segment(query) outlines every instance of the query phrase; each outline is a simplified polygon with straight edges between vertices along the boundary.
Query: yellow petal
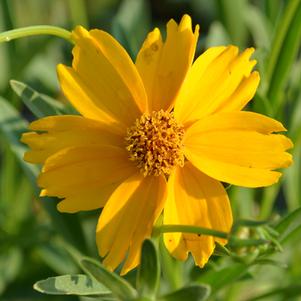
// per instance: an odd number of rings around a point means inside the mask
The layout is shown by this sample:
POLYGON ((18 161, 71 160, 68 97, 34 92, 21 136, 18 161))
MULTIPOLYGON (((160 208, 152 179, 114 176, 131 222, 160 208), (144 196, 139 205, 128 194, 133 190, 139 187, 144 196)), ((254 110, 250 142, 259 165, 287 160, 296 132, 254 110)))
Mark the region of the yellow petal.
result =
POLYGON ((152 227, 162 210, 165 202, 166 186, 164 177, 143 177, 140 173, 128 179, 116 189, 105 206, 98 222, 96 238, 100 256, 106 256, 103 263, 109 269, 114 270, 125 258, 128 250, 130 254, 125 264, 122 273, 125 274, 139 263, 140 250, 143 240, 151 235, 152 227))
POLYGON ((58 73, 62 89, 66 96, 82 115, 86 117, 103 121, 112 124, 116 123, 120 126, 130 126, 146 109, 146 95, 141 78, 134 64, 122 46, 111 36, 105 32, 100 30, 92 30, 89 32, 82 27, 78 26, 73 32, 73 38, 76 44, 73 51, 74 58, 72 68, 61 65, 58 66, 58 73))
POLYGON ((199 28, 197 25, 194 34, 192 31, 191 19, 188 15, 184 15, 179 25, 174 20, 170 20, 167 25, 167 38, 163 44, 160 32, 157 28, 149 34, 137 56, 136 65, 144 83, 145 88, 147 92, 149 104, 149 112, 156 111, 161 109, 170 110, 172 106, 184 79, 192 63, 195 51, 198 35, 199 28))
POLYGON ((87 130, 96 129, 101 129, 106 128, 110 132, 114 133, 112 129, 105 124, 95 120, 76 115, 59 115, 55 116, 50 116, 39 119, 30 123, 29 128, 34 131, 39 131, 58 132, 76 129, 83 129, 87 130))
POLYGON ((38 178, 38 185, 43 188, 42 195, 55 196, 66 199, 57 206, 59 210, 65 212, 75 212, 83 210, 92 210, 103 206, 117 185, 137 171, 136 167, 128 160, 126 151, 121 148, 97 145, 91 146, 83 146, 66 148, 49 157, 44 164, 42 171, 38 178))
MULTIPOLYGON (((219 110, 221 106, 227 106, 229 100, 233 108, 233 103, 232 96, 236 94, 247 93, 250 97, 250 88, 247 92, 241 87, 245 87, 246 79, 250 77, 254 78, 254 75, 250 75, 252 69, 257 61, 249 60, 254 51, 253 47, 246 50, 238 56, 238 48, 233 46, 226 47, 214 47, 209 49, 196 60, 186 78, 175 104, 175 115, 178 121, 186 125, 198 120, 219 110)), ((242 104, 241 95, 233 98, 238 102, 240 102, 239 109, 242 104)), ((252 90, 255 94, 256 87, 252 84, 252 90)), ((250 85, 250 80, 246 82, 250 85)), ((243 95, 244 99, 246 99, 246 95, 243 95)), ((258 73, 255 73, 258 79, 258 73)))
POLYGON ((50 156, 60 150, 69 147, 76 146, 101 144, 108 145, 123 146, 124 142, 122 136, 112 131, 112 129, 105 124, 79 116, 67 116, 53 116, 40 119, 31 123, 29 128, 41 133, 30 132, 22 135, 21 141, 29 146, 31 150, 25 153, 24 159, 31 163, 43 163, 50 156))
POLYGON ((258 72, 254 71, 248 77, 244 77, 243 79, 237 88, 229 97, 224 99, 220 104, 216 110, 215 113, 224 112, 239 111, 243 109, 247 104, 254 96, 255 94, 260 81, 260 77, 258 72))
POLYGON ((205 132, 208 132, 213 130, 217 131, 222 130, 250 130, 258 132, 264 134, 269 134, 273 132, 281 132, 286 131, 286 129, 281 122, 261 114, 245 111, 241 111, 237 112, 229 112, 214 114, 200 120, 194 125, 192 125, 192 129, 187 131, 186 138, 192 133, 195 135, 200 135, 205 132))
POLYGON ((287 137, 277 134, 269 134, 273 131, 280 131, 284 129, 282 125, 276 121, 258 114, 247 112, 234 112, 232 113, 222 113, 211 116, 194 124, 187 130, 185 140, 185 155, 197 168, 215 179, 237 185, 249 187, 254 187, 267 186, 277 182, 281 174, 271 170, 289 166, 292 161, 291 155, 284 151, 292 147, 292 143, 287 137))
MULTIPOLYGON (((121 181, 117 181, 116 183, 105 185, 103 187, 103 183, 88 183, 83 187, 69 188, 67 192, 66 188, 62 196, 64 199, 57 204, 58 211, 62 212, 71 213, 75 213, 81 211, 88 211, 103 207, 109 198, 113 191, 117 188, 121 181)), ((44 193, 47 195, 47 192, 44 193)))
MULTIPOLYGON (((230 204, 226 192, 221 183, 207 176, 195 168, 188 161, 183 168, 177 168, 174 174, 169 178, 168 185, 168 196, 164 210, 164 224, 176 224, 189 225, 208 228, 226 232, 230 231, 232 224, 232 216, 230 204)), ((197 265, 201 267, 207 262, 214 249, 214 240, 225 245, 226 241, 208 236, 202 235, 182 233, 164 233, 164 241, 166 246, 173 256, 181 260, 187 257, 188 252, 191 252, 197 265)))

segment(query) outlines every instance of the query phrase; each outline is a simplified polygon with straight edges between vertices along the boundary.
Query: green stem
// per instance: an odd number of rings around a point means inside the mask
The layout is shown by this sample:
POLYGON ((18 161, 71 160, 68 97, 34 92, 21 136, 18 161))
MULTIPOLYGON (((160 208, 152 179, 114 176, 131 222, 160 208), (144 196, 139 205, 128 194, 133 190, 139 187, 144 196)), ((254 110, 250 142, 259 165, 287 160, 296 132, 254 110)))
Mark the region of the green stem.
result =
POLYGON ((11 30, 1 33, 0 34, 0 43, 3 42, 8 42, 15 39, 31 36, 40 35, 53 35, 64 39, 74 44, 74 40, 73 42, 71 35, 71 32, 59 27, 54 26, 42 25, 38 25, 36 26, 32 26, 11 30))
POLYGON ((201 227, 197 227, 188 225, 161 225, 163 226, 158 226, 154 228, 154 234, 155 236, 161 233, 181 232, 182 233, 193 233, 197 234, 208 235, 225 239, 229 239, 229 235, 228 233, 215 230, 201 227))

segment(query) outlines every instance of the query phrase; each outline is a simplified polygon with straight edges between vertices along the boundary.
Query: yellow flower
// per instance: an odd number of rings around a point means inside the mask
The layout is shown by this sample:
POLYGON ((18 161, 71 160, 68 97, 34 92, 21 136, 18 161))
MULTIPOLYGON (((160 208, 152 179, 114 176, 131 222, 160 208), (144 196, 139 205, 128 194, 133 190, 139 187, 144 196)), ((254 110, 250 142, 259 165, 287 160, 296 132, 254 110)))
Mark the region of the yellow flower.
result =
MULTIPOLYGON (((61 86, 65 95, 82 116, 53 116, 44 118, 31 123, 30 129, 37 132, 24 133, 22 140, 32 149, 24 155, 26 161, 44 165, 38 180, 42 196, 56 196, 63 199, 58 205, 58 211, 70 213, 104 207, 99 219, 96 232, 96 239, 100 256, 105 258, 103 262, 109 269, 114 269, 125 259, 122 275, 138 265, 142 240, 151 235, 153 225, 164 209, 164 223, 200 226, 228 232, 232 224, 232 214, 226 191, 220 181, 248 187, 266 186, 277 182, 281 174, 272 170, 291 165, 291 155, 285 152, 293 144, 285 136, 272 133, 286 131, 280 122, 259 114, 241 111, 255 94, 259 81, 259 73, 252 70, 257 61, 249 59, 255 49, 250 48, 239 54, 236 46, 211 47, 193 62, 198 35, 198 25, 193 33, 190 16, 184 15, 179 25, 173 19, 167 23, 167 37, 164 42, 157 27, 148 35, 134 63, 120 44, 106 32, 99 30, 88 31, 79 26, 73 32, 74 46, 72 67, 58 65, 58 74, 61 86)), ((164 233, 164 243, 173 256, 184 261, 190 251, 197 265, 202 267, 213 252, 216 241, 225 245, 225 240, 185 233, 164 233)))

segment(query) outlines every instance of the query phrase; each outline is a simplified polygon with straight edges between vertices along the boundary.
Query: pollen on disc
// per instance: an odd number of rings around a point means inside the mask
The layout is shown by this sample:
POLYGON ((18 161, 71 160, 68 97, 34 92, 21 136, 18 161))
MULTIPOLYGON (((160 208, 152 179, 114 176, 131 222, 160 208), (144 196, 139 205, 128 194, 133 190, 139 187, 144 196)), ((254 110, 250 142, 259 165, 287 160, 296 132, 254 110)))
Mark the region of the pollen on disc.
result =
POLYGON ((183 142, 184 130, 182 126, 177 123, 172 113, 165 112, 162 110, 147 114, 143 114, 140 118, 135 121, 134 125, 127 130, 127 134, 125 139, 126 143, 126 149, 128 150, 130 160, 135 162, 135 163, 144 176, 151 175, 158 176, 163 174, 167 175, 170 174, 173 168, 178 165, 182 166, 184 165, 183 142))

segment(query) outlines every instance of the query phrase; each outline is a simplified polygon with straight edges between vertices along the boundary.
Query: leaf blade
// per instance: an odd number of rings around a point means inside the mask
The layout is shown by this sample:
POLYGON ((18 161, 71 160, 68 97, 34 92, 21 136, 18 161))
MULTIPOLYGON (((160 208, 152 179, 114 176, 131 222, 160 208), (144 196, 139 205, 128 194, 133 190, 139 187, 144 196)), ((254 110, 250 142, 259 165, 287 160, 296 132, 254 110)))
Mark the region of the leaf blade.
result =
POLYGON ((96 281, 86 276, 86 275, 79 274, 77 275, 67 275, 52 277, 36 282, 33 287, 35 290, 45 294, 54 295, 67 295, 90 296, 100 296, 107 295, 105 296, 111 295, 111 291, 107 289, 107 288, 96 281))
POLYGON ((209 296, 210 292, 210 288, 208 285, 204 285, 198 284, 200 285, 191 285, 180 289, 176 291, 166 295, 158 298, 157 300, 160 301, 181 301, 185 300, 194 301, 199 301, 204 300, 209 296))
POLYGON ((104 285, 111 290, 114 295, 122 300, 131 300, 136 298, 138 294, 136 290, 128 283, 124 279, 120 277, 116 274, 107 270, 107 269, 96 261, 90 258, 85 258, 80 261, 82 265, 88 273, 92 275, 97 281, 104 285))
POLYGON ((155 296, 158 289, 160 277, 160 266, 157 251, 152 241, 147 239, 144 242, 142 246, 141 264, 140 264, 137 276, 137 288, 139 295, 143 297, 147 297, 152 299, 155 296))

